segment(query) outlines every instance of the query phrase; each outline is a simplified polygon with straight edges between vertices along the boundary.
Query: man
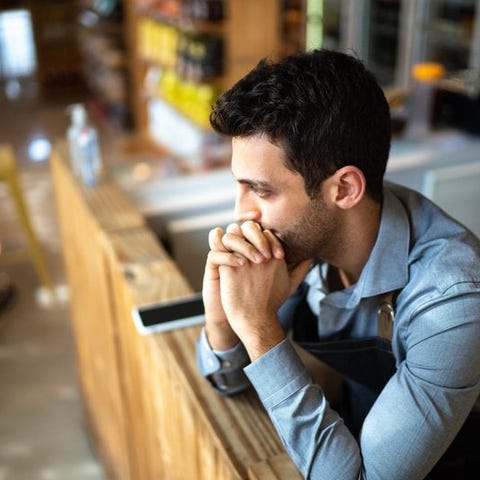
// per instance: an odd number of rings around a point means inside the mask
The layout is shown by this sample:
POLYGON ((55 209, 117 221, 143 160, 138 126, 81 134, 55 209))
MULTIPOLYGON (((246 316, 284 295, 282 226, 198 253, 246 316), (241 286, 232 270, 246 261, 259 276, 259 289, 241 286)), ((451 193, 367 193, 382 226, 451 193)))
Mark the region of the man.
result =
POLYGON ((253 384, 290 456, 306 479, 419 479, 425 477, 439 460, 462 478, 479 478, 466 476, 473 467, 464 456, 444 455, 469 415, 480 391, 480 244, 477 238, 422 196, 405 188, 382 182, 390 147, 390 120, 387 102, 375 79, 356 58, 337 52, 321 50, 292 56, 276 63, 262 61, 217 101, 210 120, 215 130, 232 138, 232 171, 237 183, 236 216, 239 223, 211 231, 203 287, 206 322, 197 346, 199 368, 221 394, 233 394, 253 384), (292 332, 292 339, 345 376, 345 400, 341 413, 332 408, 320 387, 314 384, 286 334, 292 332))

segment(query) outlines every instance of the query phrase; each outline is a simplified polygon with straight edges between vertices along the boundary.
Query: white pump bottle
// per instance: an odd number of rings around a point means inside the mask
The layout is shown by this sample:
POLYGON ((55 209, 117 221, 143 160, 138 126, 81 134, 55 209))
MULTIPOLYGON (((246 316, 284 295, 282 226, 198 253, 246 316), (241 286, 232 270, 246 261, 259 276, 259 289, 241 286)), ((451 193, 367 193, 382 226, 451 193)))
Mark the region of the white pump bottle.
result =
POLYGON ((98 142, 98 136, 96 131, 88 122, 87 113, 83 104, 78 103, 70 106, 69 110, 71 117, 71 124, 68 130, 67 135, 69 144, 72 169, 75 174, 82 179, 83 183, 89 186, 95 185, 100 180, 102 171, 102 164, 98 142))

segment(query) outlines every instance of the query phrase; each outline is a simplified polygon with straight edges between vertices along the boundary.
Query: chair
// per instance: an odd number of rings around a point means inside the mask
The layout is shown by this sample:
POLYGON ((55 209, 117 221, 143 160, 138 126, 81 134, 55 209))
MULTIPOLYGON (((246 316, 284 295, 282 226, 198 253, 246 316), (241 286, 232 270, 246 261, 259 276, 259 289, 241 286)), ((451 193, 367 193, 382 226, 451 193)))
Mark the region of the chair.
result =
POLYGON ((0 181, 7 183, 21 223, 22 228, 25 233, 28 244, 28 249, 41 285, 46 288, 48 292, 53 293, 53 285, 44 255, 32 226, 28 210, 22 194, 15 162, 15 157, 12 147, 6 144, 0 144, 0 181))

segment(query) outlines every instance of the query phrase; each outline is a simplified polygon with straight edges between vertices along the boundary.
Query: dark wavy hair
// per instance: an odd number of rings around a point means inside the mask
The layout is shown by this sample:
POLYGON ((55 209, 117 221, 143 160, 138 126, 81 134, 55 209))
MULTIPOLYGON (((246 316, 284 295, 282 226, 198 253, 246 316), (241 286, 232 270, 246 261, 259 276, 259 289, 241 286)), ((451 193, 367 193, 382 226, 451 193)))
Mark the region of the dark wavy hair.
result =
POLYGON ((210 122, 215 131, 233 137, 245 137, 261 135, 284 150, 286 167, 303 175, 306 192, 311 197, 315 196, 322 182, 340 168, 351 164, 362 170, 366 178, 368 195, 376 201, 381 202, 383 178, 389 154, 391 138, 391 128, 389 107, 382 90, 374 77, 357 58, 347 54, 323 49, 303 53, 297 53, 277 61, 263 59, 250 72, 227 91, 218 97, 210 116, 210 122))

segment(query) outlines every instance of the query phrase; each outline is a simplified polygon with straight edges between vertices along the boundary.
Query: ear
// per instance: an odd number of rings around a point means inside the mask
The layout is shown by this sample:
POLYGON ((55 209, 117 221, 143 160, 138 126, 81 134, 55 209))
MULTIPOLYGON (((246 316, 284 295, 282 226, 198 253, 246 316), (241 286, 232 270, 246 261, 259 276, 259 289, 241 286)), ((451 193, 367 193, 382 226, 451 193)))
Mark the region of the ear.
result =
POLYGON ((332 199, 338 207, 345 210, 353 207, 359 203, 364 196, 366 188, 366 180, 362 171, 358 168, 354 166, 345 166, 335 172, 333 176, 328 180, 332 180, 331 187, 331 191, 332 199))

